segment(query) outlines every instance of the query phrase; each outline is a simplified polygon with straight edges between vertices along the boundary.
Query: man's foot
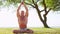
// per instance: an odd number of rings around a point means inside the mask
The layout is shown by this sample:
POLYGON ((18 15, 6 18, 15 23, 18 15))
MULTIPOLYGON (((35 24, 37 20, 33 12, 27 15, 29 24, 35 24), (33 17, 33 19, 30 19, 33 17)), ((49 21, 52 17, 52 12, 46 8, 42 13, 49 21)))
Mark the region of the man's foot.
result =
POLYGON ((29 29, 25 30, 29 33, 33 33, 33 30, 29 29))

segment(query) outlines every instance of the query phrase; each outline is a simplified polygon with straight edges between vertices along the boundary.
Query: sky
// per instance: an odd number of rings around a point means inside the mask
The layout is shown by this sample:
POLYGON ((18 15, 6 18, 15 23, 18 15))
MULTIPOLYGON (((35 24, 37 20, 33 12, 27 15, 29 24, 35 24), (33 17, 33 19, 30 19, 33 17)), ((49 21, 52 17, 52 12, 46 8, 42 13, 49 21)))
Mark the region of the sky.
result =
MULTIPOLYGON (((8 27, 19 27, 18 24, 18 20, 16 14, 16 10, 18 9, 12 6, 10 6, 8 10, 8 7, 0 7, 0 27, 5 27, 3 28, 8 27)), ((39 18, 37 13, 35 9, 33 8, 29 8, 29 12, 28 21, 27 27, 43 27, 43 25, 39 18)), ((48 26, 53 27, 60 27, 60 13, 56 12, 52 12, 52 10, 47 16, 47 22, 48 26)), ((26 9, 22 9, 20 10, 24 10, 26 9)), ((41 7, 40 9, 42 9, 41 7)), ((42 12, 42 14, 43 14, 43 13, 42 12)))

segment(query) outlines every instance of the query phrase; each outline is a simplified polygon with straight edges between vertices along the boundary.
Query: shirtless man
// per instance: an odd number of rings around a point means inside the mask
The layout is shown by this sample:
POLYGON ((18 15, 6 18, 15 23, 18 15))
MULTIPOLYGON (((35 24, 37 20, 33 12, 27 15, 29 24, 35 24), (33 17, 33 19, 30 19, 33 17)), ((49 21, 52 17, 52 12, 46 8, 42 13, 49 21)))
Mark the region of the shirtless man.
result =
MULTIPOLYGON (((27 25, 28 17, 28 9, 24 3, 23 1, 19 6, 17 10, 17 14, 18 22, 20 30, 14 30, 13 33, 20 32, 26 32, 29 34, 33 34, 33 31, 29 29, 27 29, 27 25), (26 12, 22 11, 21 10, 21 15, 19 11, 21 6, 21 5, 25 5, 24 6, 26 10, 26 12), (28 33, 28 32, 29 32, 30 33, 28 33)), ((19 33, 22 34, 24 33, 19 33)))
POLYGON ((23 1, 18 8, 17 10, 17 14, 19 26, 20 30, 23 31, 27 29, 27 25, 28 17, 28 9, 24 3, 23 1), (21 15, 19 11, 21 6, 21 5, 25 5, 24 6, 26 10, 26 14, 24 11, 21 11, 21 15))

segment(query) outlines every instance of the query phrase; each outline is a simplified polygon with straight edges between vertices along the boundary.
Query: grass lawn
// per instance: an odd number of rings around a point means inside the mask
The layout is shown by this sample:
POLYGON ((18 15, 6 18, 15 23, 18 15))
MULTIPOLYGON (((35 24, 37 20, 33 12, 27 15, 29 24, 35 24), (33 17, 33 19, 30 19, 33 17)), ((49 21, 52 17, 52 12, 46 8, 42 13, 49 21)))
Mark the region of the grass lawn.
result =
MULTIPOLYGON (((34 34, 60 34, 60 28, 29 28, 32 29, 34 32, 34 34)), ((13 34, 12 31, 16 29, 19 29, 17 28, 0 28, 0 34, 13 34)))

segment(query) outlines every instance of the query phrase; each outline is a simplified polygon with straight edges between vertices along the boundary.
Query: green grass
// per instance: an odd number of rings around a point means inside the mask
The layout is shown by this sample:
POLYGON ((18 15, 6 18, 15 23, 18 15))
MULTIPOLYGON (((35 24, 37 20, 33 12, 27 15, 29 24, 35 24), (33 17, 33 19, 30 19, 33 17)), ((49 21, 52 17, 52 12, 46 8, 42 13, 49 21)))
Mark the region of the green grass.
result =
MULTIPOLYGON (((60 34, 60 28, 29 28, 32 29, 34 32, 34 34, 60 34)), ((0 28, 0 34, 13 34, 12 31, 16 29, 19 29, 17 28, 0 28)))

